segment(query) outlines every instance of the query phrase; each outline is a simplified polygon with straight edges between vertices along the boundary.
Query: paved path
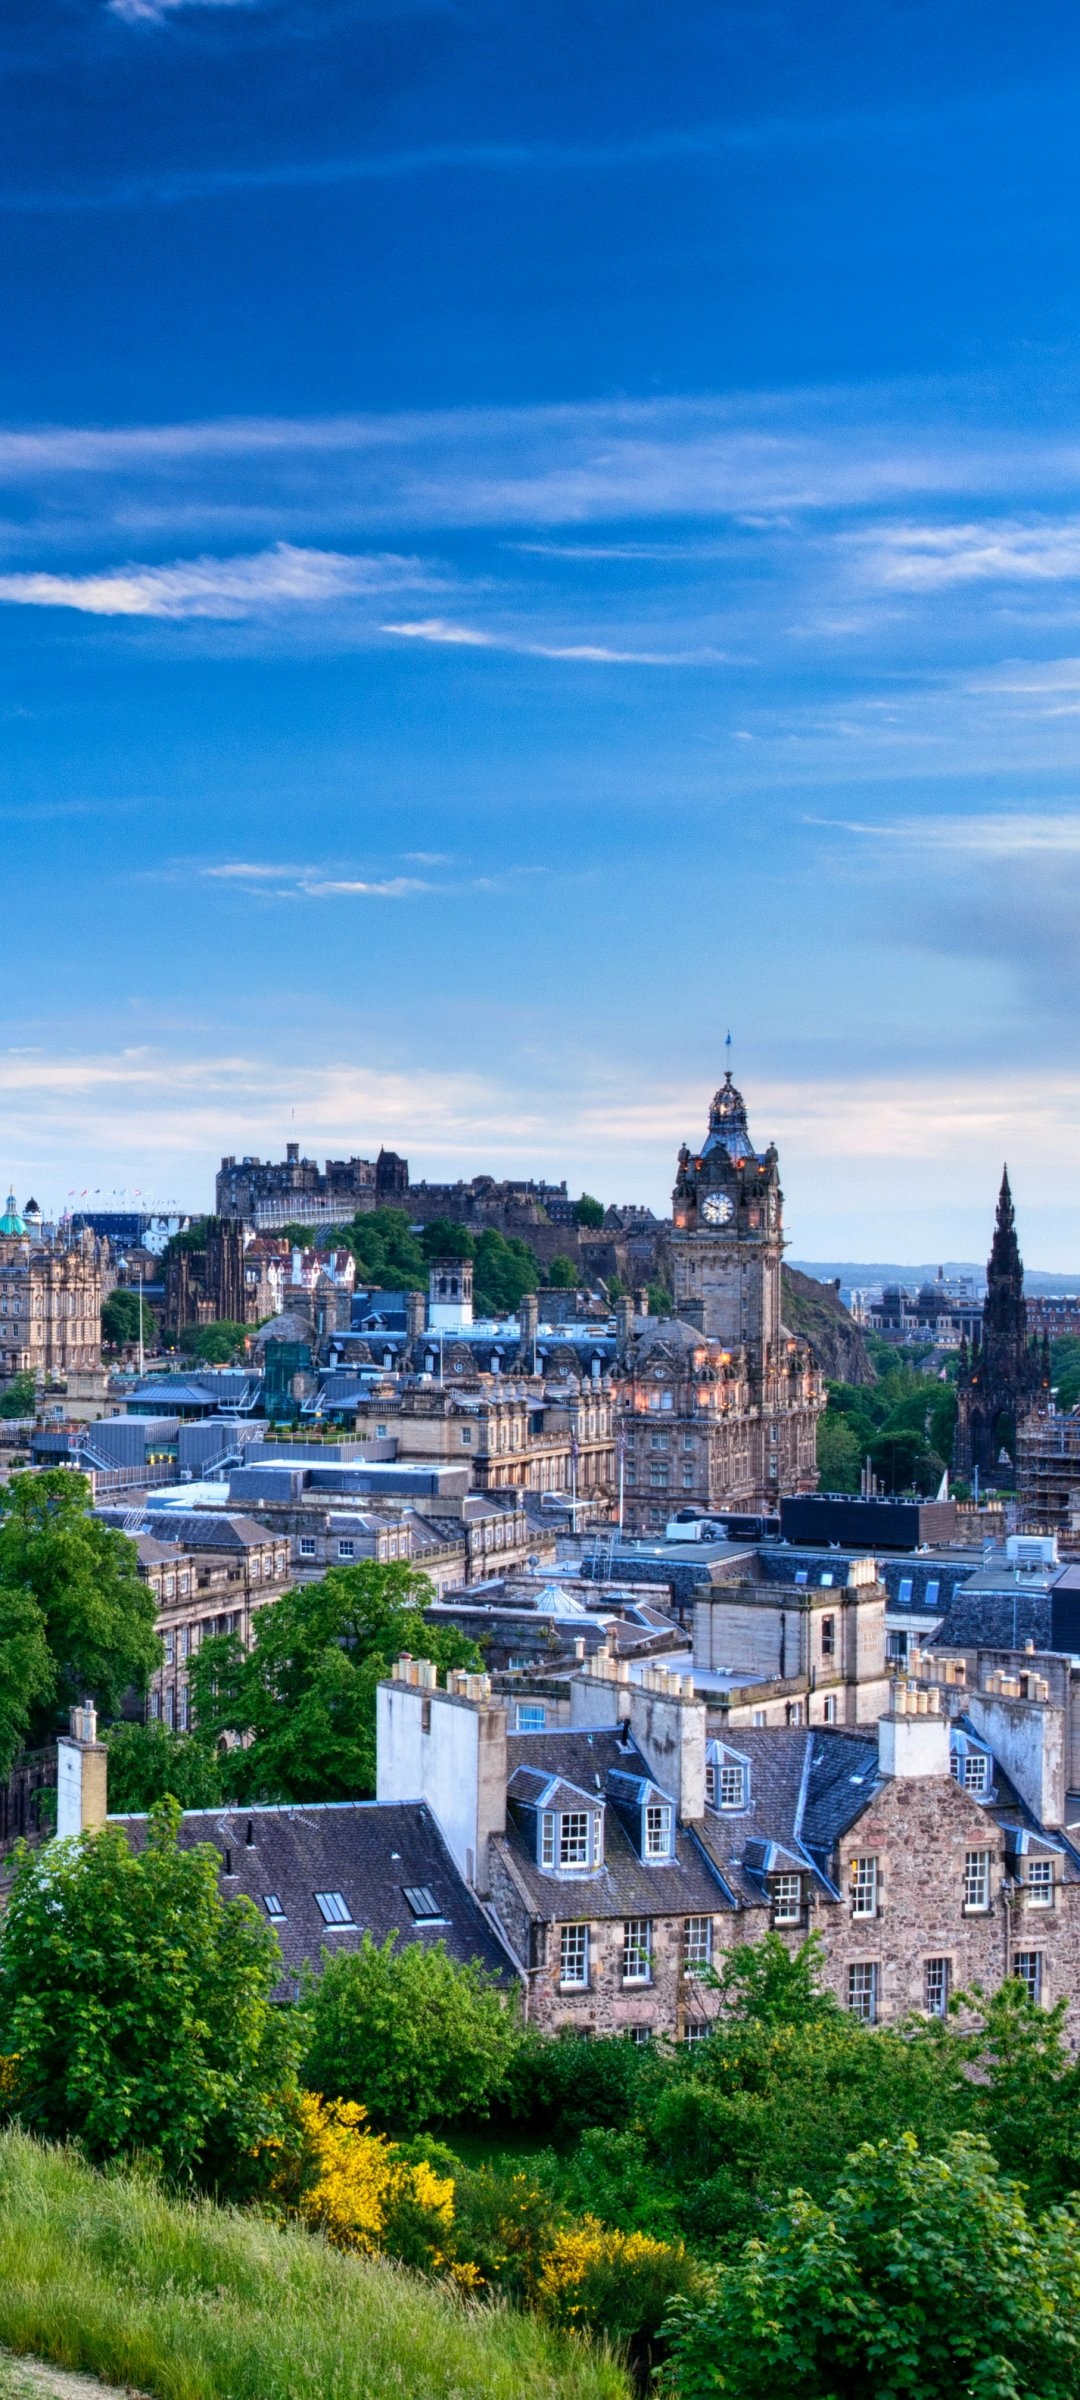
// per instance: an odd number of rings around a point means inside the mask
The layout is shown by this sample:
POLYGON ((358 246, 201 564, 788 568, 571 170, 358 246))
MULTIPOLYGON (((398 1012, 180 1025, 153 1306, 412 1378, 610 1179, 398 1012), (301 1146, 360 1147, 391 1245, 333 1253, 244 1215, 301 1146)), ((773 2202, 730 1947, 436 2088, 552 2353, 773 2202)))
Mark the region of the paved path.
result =
POLYGON ((105 2386, 94 2376, 64 2369, 45 2362, 0 2351, 0 2400, 103 2400, 106 2394, 115 2392, 117 2387, 105 2386))

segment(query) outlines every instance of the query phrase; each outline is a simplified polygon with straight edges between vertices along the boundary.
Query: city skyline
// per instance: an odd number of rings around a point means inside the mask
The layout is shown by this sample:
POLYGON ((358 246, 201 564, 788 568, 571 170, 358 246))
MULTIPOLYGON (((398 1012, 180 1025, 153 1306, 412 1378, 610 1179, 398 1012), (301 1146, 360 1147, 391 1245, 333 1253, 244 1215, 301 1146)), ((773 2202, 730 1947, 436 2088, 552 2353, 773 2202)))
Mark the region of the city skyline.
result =
POLYGON ((756 1140, 779 1143, 793 1256, 982 1259, 1007 1158, 1027 1265, 1080 1271, 1080 1080, 1071 1043, 1080 865, 1075 128, 1080 27, 1066 8, 950 0, 888 12, 841 0, 810 41, 802 11, 642 1, 619 26, 598 6, 372 0, 72 0, 49 16, 19 0, 0 33, 10 106, 0 182, 9 345, 0 377, 0 618, 5 1029, 0 1051, 0 1175, 52 1207, 86 1187, 206 1204, 221 1153, 407 1148, 415 1175, 529 1174, 668 1210, 678 1143, 700 1140, 729 1025, 756 1140))

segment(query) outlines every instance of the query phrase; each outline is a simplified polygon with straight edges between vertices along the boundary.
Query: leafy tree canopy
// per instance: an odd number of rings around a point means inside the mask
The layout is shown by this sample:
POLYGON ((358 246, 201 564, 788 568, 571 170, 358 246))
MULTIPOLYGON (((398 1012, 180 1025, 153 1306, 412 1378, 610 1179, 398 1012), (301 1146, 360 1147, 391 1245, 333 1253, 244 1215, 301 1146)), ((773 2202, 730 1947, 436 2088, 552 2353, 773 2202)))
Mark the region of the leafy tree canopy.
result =
POLYGON ((65 1469, 15 1476, 0 1497, 0 1758, 6 1740, 9 1757, 26 1737, 44 1742, 75 1701, 91 1695, 105 1714, 116 1713, 129 1686, 143 1692, 161 1657, 152 1595, 139 1576, 134 1543, 93 1516, 88 1480, 65 1469))
POLYGON ((35 1414, 37 1398, 36 1379, 31 1371, 23 1371, 15 1374, 0 1400, 0 1416, 5 1419, 20 1418, 32 1418, 35 1414))
POLYGON ((674 2305, 674 2386, 681 2400, 772 2400, 780 2389, 803 2400, 871 2400, 886 2393, 890 2400, 1019 2400, 1072 2400, 1080 2382, 1080 2221, 1070 2208, 1032 2220, 1020 2189, 1000 2180, 989 2148, 979 2137, 960 2133, 938 2155, 925 2155, 912 2133, 861 2146, 849 2161, 849 2171, 824 2205, 798 2190, 770 2213, 760 2237, 748 2242, 739 2260, 718 2270, 709 2296, 674 2305))
POLYGON ((138 1343, 141 1320, 144 1345, 151 1345, 156 1339, 156 1327, 152 1311, 133 1289, 117 1288, 104 1303, 101 1312, 102 1334, 104 1342, 116 1347, 138 1343))
POLYGON ((859 1470, 867 1455, 877 1478, 887 1491, 934 1491, 953 1450, 957 1408, 956 1387, 934 1375, 926 1375, 891 1351, 886 1369, 872 1386, 829 1383, 828 1404, 818 1426, 819 1473, 823 1489, 857 1490, 859 1470))
POLYGON ((477 1247, 476 1239, 469 1229, 451 1219, 437 1218, 425 1225, 421 1235, 421 1244, 425 1262, 441 1258, 457 1258, 470 1259, 475 1256, 477 1247))
POLYGON ((497 1229, 486 1229, 476 1241, 474 1273, 474 1305, 477 1314, 483 1317, 515 1313, 525 1295, 536 1290, 539 1280, 539 1265, 533 1250, 519 1237, 505 1238, 497 1229))
POLYGON ((662 1318, 674 1316, 675 1311, 674 1297, 670 1289, 661 1282, 653 1281, 648 1284, 647 1289, 650 1315, 662 1318))
POLYGON ((1051 1343, 1051 1379, 1057 1390, 1058 1406, 1063 1409, 1072 1409, 1080 1398, 1080 1336, 1065 1336, 1051 1343))
POLYGON ((411 1942, 399 1951, 394 1934, 380 1947, 366 1934, 358 1951, 329 1957, 305 2004, 304 2081, 325 2095, 360 2101, 377 2124, 399 2131, 485 2117, 501 2092, 520 2037, 517 2015, 495 1980, 478 1964, 463 1966, 450 1959, 443 1944, 411 1942))
POLYGON ((359 1797, 374 1791, 376 1687, 403 1651, 435 1660, 440 1667, 481 1665, 476 1646, 452 1629, 429 1627, 422 1612, 434 1594, 429 1580, 403 1563, 364 1561, 289 1592, 256 1614, 250 1652, 234 1637, 217 1637, 202 1644, 190 1676, 199 1736, 214 1744, 227 1736, 244 1737, 247 1746, 229 1751, 224 1773, 234 1795, 241 1800, 324 1800, 359 1797))
POLYGON ((577 1267, 569 1258, 559 1255, 551 1260, 545 1271, 545 1281, 549 1288, 554 1289, 570 1290, 577 1288, 580 1279, 577 1267))
POLYGON ((281 1964, 275 1936, 246 1899, 221 1900, 218 1884, 219 1855, 210 1845, 180 1849, 176 1804, 163 1802, 153 1814, 147 1846, 135 1852, 117 1827, 21 1855, 0 1934, 0 2048, 17 2059, 16 2109, 26 2128, 54 2140, 78 2139, 94 2159, 143 2153, 171 2174, 242 2180, 258 2145, 276 2130, 276 2095, 288 2079, 295 2033, 284 2012, 271 2006, 281 1964))
POLYGON ((117 1814, 145 1812, 169 1795, 183 1808, 214 1808, 225 1798, 221 1762, 216 1752, 206 1743, 190 1735, 178 1734, 159 1722, 117 1722, 106 1733, 108 1752, 108 1794, 110 1811, 117 1814))
POLYGON ((244 1356, 248 1331, 246 1326, 235 1321, 220 1320, 209 1324, 183 1327, 178 1337, 178 1346, 185 1356, 207 1365, 225 1365, 244 1356))
POLYGON ((593 1196, 583 1192, 574 1205, 574 1220, 578 1226, 596 1229, 603 1225, 605 1210, 603 1204, 593 1196))
POLYGON ((169 1260, 183 1253, 198 1252, 206 1249, 208 1218, 204 1216, 195 1219, 187 1229, 177 1231, 168 1238, 163 1254, 163 1272, 167 1267, 169 1260))
MULTIPOLYGON (((346 1247, 356 1259, 359 1280, 374 1287, 388 1289, 426 1289, 428 1278, 426 1256, 403 1211, 383 1207, 367 1213, 358 1213, 350 1223, 318 1234, 318 1247, 346 1247)), ((303 1245, 311 1246, 316 1237, 306 1228, 303 1245)))

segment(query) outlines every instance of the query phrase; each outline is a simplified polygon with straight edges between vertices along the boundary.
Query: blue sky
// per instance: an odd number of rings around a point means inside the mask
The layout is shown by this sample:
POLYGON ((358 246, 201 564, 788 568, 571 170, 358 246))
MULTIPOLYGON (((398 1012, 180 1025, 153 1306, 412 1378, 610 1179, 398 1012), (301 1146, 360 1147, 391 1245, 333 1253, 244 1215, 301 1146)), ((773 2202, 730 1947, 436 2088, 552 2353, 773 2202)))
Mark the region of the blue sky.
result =
POLYGON ((802 1257, 984 1256, 1002 1157, 1008 1156, 1029 1263, 1080 1269, 1080 1072, 1075 1049, 1080 895, 1080 20, 1074 7, 961 0, 756 0, 532 0, 9 0, 0 27, 0 677, 3 1030, 0 1040, 0 1173, 53 1206, 85 1188, 205 1206, 221 1152, 407 1148, 415 1172, 567 1173, 574 1187, 666 1205, 678 1141, 697 1138, 730 1025, 757 1136, 780 1141, 793 1251, 802 1257))

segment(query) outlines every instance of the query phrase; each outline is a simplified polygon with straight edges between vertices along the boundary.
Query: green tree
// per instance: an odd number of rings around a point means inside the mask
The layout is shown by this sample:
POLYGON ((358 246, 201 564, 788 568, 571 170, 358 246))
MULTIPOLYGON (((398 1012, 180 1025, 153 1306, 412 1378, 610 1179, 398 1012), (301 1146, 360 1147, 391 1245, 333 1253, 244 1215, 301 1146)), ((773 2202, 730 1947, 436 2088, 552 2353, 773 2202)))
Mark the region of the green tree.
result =
MULTIPOLYGON (((384 1207, 358 1215, 348 1224, 328 1230, 321 1229, 317 1237, 320 1247, 346 1247, 354 1255, 360 1281, 375 1288, 426 1289, 428 1278, 426 1257, 404 1211, 384 1207)), ((310 1228, 286 1228, 301 1247, 311 1247, 316 1238, 310 1228)))
POLYGON ((844 2021, 834 1996, 824 1985, 822 1971, 824 1954, 821 1934, 814 1932, 792 1952, 777 1933, 769 1932, 755 1942, 735 1945, 712 1980, 725 2006, 725 2023, 737 2020, 773 2026, 809 2024, 823 2020, 844 2021))
POLYGON ((551 1260, 546 1270, 545 1279, 549 1288, 563 1290, 576 1289, 579 1283, 579 1275, 576 1265, 568 1258, 559 1254, 551 1260))
POLYGON ((169 1795, 184 1809, 214 1808, 225 1798, 221 1761, 211 1746, 193 1736, 175 1733, 160 1722, 141 1723, 119 1722, 107 1730, 109 1810, 114 1814, 143 1813, 169 1795))
POLYGON ((519 1237, 506 1238, 498 1230, 489 1228, 478 1237, 475 1249, 474 1278, 474 1304, 477 1315, 484 1317, 515 1313, 525 1295, 536 1290, 539 1280, 539 1265, 533 1250, 519 1237))
POLYGON ((358 1951, 326 1957, 320 1980, 311 1987, 305 2010, 304 2081, 325 2095, 361 2101, 377 2124, 400 2132, 486 2117, 503 2090, 520 2037, 517 2011, 495 1980, 480 1964, 460 1965, 450 1958, 443 1944, 410 1943, 398 1950, 393 1933, 380 1947, 366 1934, 358 1951))
POLYGON ((376 1689, 402 1652, 434 1659, 440 1667, 481 1665, 476 1646, 452 1629, 429 1627, 422 1612, 434 1595, 429 1580, 403 1563, 366 1563, 331 1570, 320 1580, 286 1593, 255 1616, 250 1652, 233 1636, 205 1641, 191 1669, 191 1686, 198 1732, 214 1744, 228 1735, 244 1737, 244 1748, 230 1750, 224 1771, 235 1797, 247 1800, 325 1800, 357 1797, 374 1791, 376 1689))
POLYGON ((595 1229, 602 1227, 604 1221, 605 1211, 603 1204, 593 1196, 583 1192, 574 1205, 574 1221, 578 1226, 595 1229))
POLYGON ((1069 2003, 1064 1998, 1050 2010, 1034 2004, 1021 1982, 1010 1978, 985 2001, 980 1993, 967 1996, 981 2008, 981 2022, 975 2030, 950 2036, 969 2064, 972 2127, 985 2135, 1004 2173, 1021 2178, 1033 2204, 1042 2208, 1080 2191, 1080 2066, 1069 2047, 1064 2028, 1069 2003))
POLYGON ((820 1489, 827 1492, 858 1492, 862 1459, 858 1437, 852 1422, 828 1405, 818 1420, 816 1434, 818 1477, 820 1489))
POLYGON ((144 1345, 149 1346, 156 1340, 155 1320, 151 1310, 135 1291, 125 1288, 117 1288, 104 1303, 101 1312, 102 1335, 104 1342, 115 1347, 138 1344, 141 1324, 144 1345))
POLYGON ((1063 1336, 1051 1344, 1051 1380, 1057 1391, 1058 1407, 1064 1410, 1072 1409, 1080 1398, 1080 1336, 1063 1336))
MULTIPOLYGON (((105 1714, 116 1713, 129 1686, 142 1693, 161 1659, 153 1597, 138 1574, 136 1545, 93 1515, 88 1480, 65 1469, 15 1476, 0 1497, 0 1608, 10 1613, 16 1599, 35 1607, 52 1666, 49 1689, 42 1688, 29 1618, 21 1618, 20 1641, 31 1639, 29 1652, 11 1651, 13 1681, 0 1700, 7 1713, 22 1711, 32 1739, 46 1740, 74 1701, 91 1695, 105 1714), (31 1659, 32 1691, 18 1680, 17 1655, 31 1659)), ((9 1662, 0 1648, 0 1678, 9 1662)))
POLYGON ((651 1281, 647 1287, 650 1316, 661 1318, 672 1317, 676 1311, 673 1294, 667 1286, 658 1281, 651 1281))
POLYGON ((20 1855, 0 1935, 0 2043, 18 2062, 15 2107, 26 2128, 53 2140, 79 2140, 94 2160, 142 2153, 170 2173, 236 2182, 250 2176, 252 2153, 276 2129, 278 2096, 289 2079, 295 2031, 271 1999, 282 1967, 275 1937, 247 1899, 221 1900, 218 1885, 219 1854, 211 1845, 180 1849, 176 1804, 164 1803, 153 1813, 147 1846, 135 1852, 117 1827, 20 1855))
POLYGON ((37 1392, 35 1375, 29 1371, 21 1371, 13 1376, 0 1401, 0 1417, 5 1419, 22 1418, 32 1418, 36 1412, 37 1392))
POLYGON ((7 1776, 19 1751, 24 1747, 33 1713, 47 1703, 55 1689, 55 1670, 46 1635, 44 1616, 32 1595, 16 1586, 0 1586, 0 1778, 7 1776))
POLYGON ((455 1258, 470 1259, 475 1257, 477 1245, 475 1238, 469 1230, 454 1220, 438 1218, 425 1225, 420 1239, 424 1259, 428 1262, 441 1258, 455 1258))
POLYGON ((244 1356, 248 1331, 246 1326, 235 1321, 221 1320, 206 1324, 183 1327, 178 1336, 178 1346, 185 1356, 206 1365, 225 1365, 244 1356))
POLYGON ((761 2237, 748 2242, 737 2262, 717 2270, 709 2293, 673 2306, 673 2385, 682 2400, 772 2400, 780 2390, 801 2400, 951 2400, 1074 2400, 1080 2379, 1080 2219, 1068 2208, 1031 2220, 1019 2188, 1000 2180, 989 2147, 976 2136, 956 2134, 938 2155, 924 2155, 912 2135, 860 2147, 826 2205, 798 2191, 770 2214, 761 2237))

